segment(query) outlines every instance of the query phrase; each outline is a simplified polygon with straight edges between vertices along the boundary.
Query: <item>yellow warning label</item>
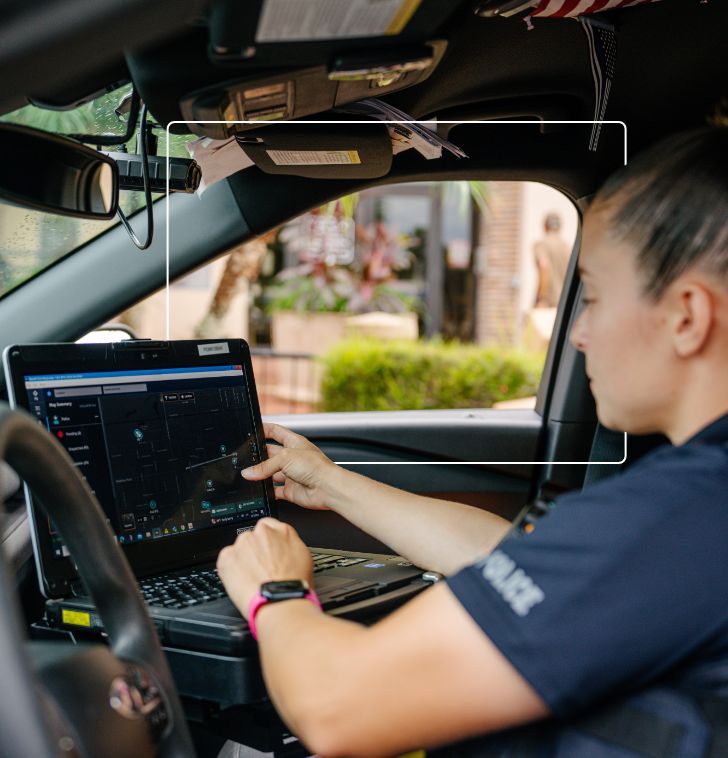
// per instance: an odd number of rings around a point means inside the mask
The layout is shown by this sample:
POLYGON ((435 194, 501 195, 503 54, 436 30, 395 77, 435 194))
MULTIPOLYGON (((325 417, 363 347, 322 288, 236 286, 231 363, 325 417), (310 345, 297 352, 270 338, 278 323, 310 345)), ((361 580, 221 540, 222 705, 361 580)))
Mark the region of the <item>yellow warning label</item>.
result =
POLYGON ((360 164, 361 160, 357 150, 324 150, 320 151, 310 150, 306 151, 290 150, 265 150, 269 157, 278 166, 308 166, 327 165, 360 164))
POLYGON ((62 622, 65 624, 87 627, 91 628, 91 618, 90 613, 66 609, 62 609, 62 622))
POLYGON ((393 35, 400 34, 406 25, 410 20, 421 3, 421 0, 404 0, 385 30, 385 35, 393 35))

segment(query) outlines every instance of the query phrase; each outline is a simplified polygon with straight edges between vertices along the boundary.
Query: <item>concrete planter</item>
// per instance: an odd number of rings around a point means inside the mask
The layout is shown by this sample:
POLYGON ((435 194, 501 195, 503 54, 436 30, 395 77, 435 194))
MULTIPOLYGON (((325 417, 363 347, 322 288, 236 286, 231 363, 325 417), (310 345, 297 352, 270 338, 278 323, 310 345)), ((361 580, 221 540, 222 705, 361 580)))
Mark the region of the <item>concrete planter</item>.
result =
POLYGON ((301 313, 293 311, 278 311, 273 314, 271 328, 272 348, 278 352, 287 352, 308 353, 318 356, 322 355, 335 344, 346 336, 346 321, 349 314, 341 313, 301 313))
POLYGON ((413 313, 405 313, 395 314, 376 312, 353 316, 345 313, 302 313, 290 311, 277 311, 272 316, 272 347, 277 352, 300 352, 320 356, 324 354, 338 342, 350 336, 362 336, 380 339, 417 339, 418 333, 417 316, 413 313))
POLYGON ((373 312, 349 317, 346 324, 346 336, 358 336, 384 340, 418 340, 418 322, 417 315, 411 312, 401 313, 373 312))

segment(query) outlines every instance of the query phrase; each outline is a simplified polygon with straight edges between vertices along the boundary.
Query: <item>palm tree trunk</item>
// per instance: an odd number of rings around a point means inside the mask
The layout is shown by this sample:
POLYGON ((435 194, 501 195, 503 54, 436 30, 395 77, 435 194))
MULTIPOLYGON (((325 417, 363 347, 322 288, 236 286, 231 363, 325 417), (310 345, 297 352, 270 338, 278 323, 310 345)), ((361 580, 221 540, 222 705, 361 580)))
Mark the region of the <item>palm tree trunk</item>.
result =
POLYGON ((255 282, 259 277, 262 264, 268 249, 268 244, 274 240, 278 230, 275 229, 259 237, 234 248, 230 253, 218 285, 213 295, 208 311, 196 328, 196 333, 198 337, 214 336, 227 313, 235 296, 239 292, 241 281, 255 282))

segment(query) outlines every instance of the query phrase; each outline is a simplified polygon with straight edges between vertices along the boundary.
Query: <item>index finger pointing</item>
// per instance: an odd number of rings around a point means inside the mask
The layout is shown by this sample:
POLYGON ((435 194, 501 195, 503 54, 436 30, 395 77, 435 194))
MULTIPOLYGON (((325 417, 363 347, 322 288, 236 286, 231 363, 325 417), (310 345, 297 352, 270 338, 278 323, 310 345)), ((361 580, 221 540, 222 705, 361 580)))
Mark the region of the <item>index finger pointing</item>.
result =
POLYGON ((288 447, 299 447, 308 440, 289 429, 280 425, 272 423, 263 423, 264 434, 267 439, 272 439, 288 447))
POLYGON ((259 480, 268 478, 283 468, 284 462, 284 457, 282 450, 281 453, 271 458, 269 458, 253 466, 246 468, 241 471, 242 478, 253 480, 259 480))

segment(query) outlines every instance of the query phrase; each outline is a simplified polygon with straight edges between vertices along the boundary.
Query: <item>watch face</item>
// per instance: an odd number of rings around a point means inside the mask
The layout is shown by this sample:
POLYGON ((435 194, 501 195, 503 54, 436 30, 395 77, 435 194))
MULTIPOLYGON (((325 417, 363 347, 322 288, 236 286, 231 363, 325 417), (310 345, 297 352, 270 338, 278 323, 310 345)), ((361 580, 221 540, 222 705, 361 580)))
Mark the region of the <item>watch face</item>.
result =
POLYGON ((261 587, 261 595, 271 601, 301 598, 305 597, 309 590, 307 583, 301 580, 284 580, 282 581, 275 581, 264 583, 261 587))

